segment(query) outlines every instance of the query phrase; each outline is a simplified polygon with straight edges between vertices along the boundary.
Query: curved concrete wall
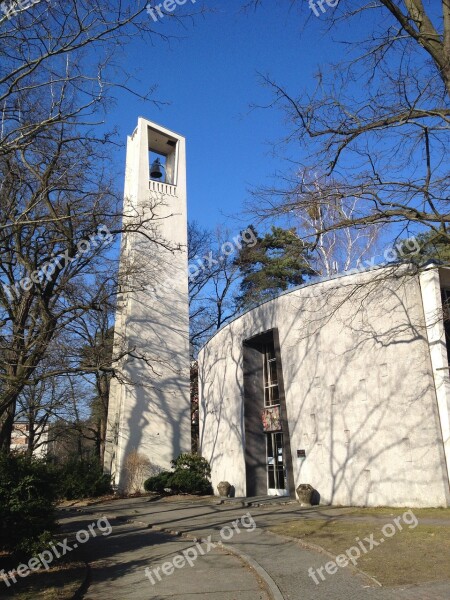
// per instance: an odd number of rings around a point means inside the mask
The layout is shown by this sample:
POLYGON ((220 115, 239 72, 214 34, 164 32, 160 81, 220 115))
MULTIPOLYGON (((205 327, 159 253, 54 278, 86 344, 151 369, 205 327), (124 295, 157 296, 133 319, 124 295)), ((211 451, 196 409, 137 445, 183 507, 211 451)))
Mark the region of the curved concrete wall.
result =
POLYGON ((201 351, 199 358, 200 388, 200 441, 202 455, 211 462, 214 489, 223 479, 235 486, 236 496, 246 496, 245 431, 243 393, 243 342, 253 336, 272 329, 278 328, 295 485, 310 483, 320 494, 322 503, 340 505, 449 506, 449 486, 439 414, 427 335, 419 276, 401 269, 385 268, 324 281, 297 289, 249 311, 218 332, 201 351), (297 458, 297 449, 306 449, 306 459, 297 458))

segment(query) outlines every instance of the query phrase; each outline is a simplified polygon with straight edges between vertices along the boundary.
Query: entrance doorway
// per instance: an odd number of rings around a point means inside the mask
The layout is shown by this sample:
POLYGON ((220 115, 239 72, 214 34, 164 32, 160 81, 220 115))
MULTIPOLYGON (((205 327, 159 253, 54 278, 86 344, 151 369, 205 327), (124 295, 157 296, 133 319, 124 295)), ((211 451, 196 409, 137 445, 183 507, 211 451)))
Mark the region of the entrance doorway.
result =
POLYGON ((288 496, 293 494, 292 462, 284 390, 278 331, 274 329, 250 339, 244 342, 244 403, 246 478, 247 496, 288 496))
POLYGON ((283 449, 283 433, 279 432, 275 433, 270 433, 266 434, 267 475, 268 485, 268 495, 284 496, 289 494, 286 483, 286 472, 283 449))

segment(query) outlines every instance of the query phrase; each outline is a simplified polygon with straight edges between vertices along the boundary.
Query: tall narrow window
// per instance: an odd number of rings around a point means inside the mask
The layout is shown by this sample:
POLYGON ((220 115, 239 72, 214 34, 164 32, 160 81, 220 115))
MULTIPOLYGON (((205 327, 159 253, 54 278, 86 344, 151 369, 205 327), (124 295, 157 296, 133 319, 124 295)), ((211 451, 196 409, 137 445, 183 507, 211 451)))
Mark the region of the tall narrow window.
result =
POLYGON ((273 340, 272 342, 268 343, 263 346, 264 374, 264 403, 265 407, 271 407, 279 404, 279 389, 277 373, 277 365, 273 340))
POLYGON ((247 495, 255 495, 288 496, 291 490, 292 459, 290 450, 289 431, 285 423, 286 408, 284 393, 283 376, 278 334, 277 330, 269 330, 244 342, 245 434, 247 495))

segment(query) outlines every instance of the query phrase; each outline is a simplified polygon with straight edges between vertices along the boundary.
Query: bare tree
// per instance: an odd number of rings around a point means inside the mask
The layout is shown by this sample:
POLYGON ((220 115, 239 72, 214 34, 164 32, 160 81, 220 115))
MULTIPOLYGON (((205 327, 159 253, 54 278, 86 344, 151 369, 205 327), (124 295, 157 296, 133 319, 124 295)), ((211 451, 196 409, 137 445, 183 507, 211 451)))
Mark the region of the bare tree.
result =
MULTIPOLYGON (((57 376, 38 380, 36 384, 25 386, 18 397, 15 417, 18 422, 26 423, 27 453, 30 456, 44 446, 51 448, 56 444, 62 444, 62 437, 70 437, 74 442, 74 447, 82 447, 82 437, 86 437, 85 424, 88 420, 91 402, 90 385, 78 376, 57 376)), ((67 357, 59 359, 55 354, 55 345, 52 341, 53 348, 49 350, 37 370, 37 379, 40 372, 44 372, 48 369, 54 368, 58 361, 62 368, 67 357)))
POLYGON ((108 306, 104 306, 102 311, 92 311, 83 316, 78 325, 78 336, 85 342, 80 351, 81 360, 79 366, 81 371, 86 368, 94 392, 91 404, 91 424, 92 436, 95 442, 96 454, 102 464, 104 455, 106 434, 109 399, 110 383, 113 372, 113 338, 114 334, 113 323, 113 304, 108 306))
POLYGON ((30 458, 37 450, 48 444, 48 440, 47 433, 51 418, 57 414, 58 410, 66 399, 59 391, 56 380, 46 380, 40 382, 34 386, 26 386, 18 398, 15 419, 21 423, 26 423, 26 431, 24 432, 27 442, 27 454, 30 458))
MULTIPOLYGON (((90 418, 91 413, 92 395, 90 382, 85 381, 80 374, 57 377, 50 380, 51 384, 56 384, 60 400, 55 409, 48 405, 43 407, 42 418, 48 418, 48 455, 53 461, 61 463, 72 457, 84 458, 88 456, 98 455, 97 447, 97 430, 90 418)), ((43 382, 48 386, 49 380, 43 382)), ((42 385, 42 381, 38 385, 42 385)))
MULTIPOLYGON (((235 257, 228 249, 235 242, 231 242, 233 236, 231 232, 219 227, 213 232, 201 228, 195 223, 190 223, 188 240, 190 320, 190 343, 192 355, 195 356, 202 344, 218 329, 238 312, 236 301, 236 284, 240 276, 239 267, 234 263, 235 257), (222 251, 223 245, 227 243, 227 252, 222 251)), ((236 253, 239 248, 235 246, 236 253)))
MULTIPOLYGON (((329 193, 325 199, 321 193, 323 185, 317 173, 312 177, 308 175, 308 181, 303 184, 303 193, 305 197, 309 195, 307 211, 302 207, 292 210, 288 221, 295 225, 299 237, 306 241, 311 249, 311 265, 318 274, 328 277, 355 267, 374 253, 377 240, 379 236, 379 230, 375 224, 356 227, 344 227, 340 229, 334 229, 332 225, 341 220, 348 220, 358 214, 360 202, 357 198, 348 198, 342 199, 337 188, 335 195, 329 193)), ((298 179, 305 180, 305 173, 300 173, 298 179)))
MULTIPOLYGON (((316 232, 318 236, 327 232, 369 226, 388 227, 391 237, 420 230, 433 231, 449 239, 448 227, 450 222, 448 158, 450 111, 450 0, 425 4, 422 0, 375 0, 361 4, 348 0, 342 0, 336 8, 328 7, 319 17, 330 33, 344 32, 354 23, 353 32, 362 31, 360 41, 345 44, 351 59, 327 66, 317 74, 317 84, 313 92, 286 89, 283 85, 267 77, 264 81, 274 93, 274 105, 282 106, 291 122, 289 141, 296 140, 304 152, 292 176, 287 175, 282 186, 261 191, 259 202, 252 205, 254 210, 261 218, 287 216, 299 211, 306 215, 322 206, 326 208, 333 204, 337 209, 331 220, 321 223, 316 232), (323 174, 317 187, 314 174, 318 166, 323 174), (349 204, 357 207, 349 214, 346 209, 349 204)), ((307 3, 296 1, 288 4, 298 7, 302 15, 315 19, 307 3)))
MULTIPOLYGON (((62 4, 39 3, 0 18, 0 52, 2 59, 0 72, 0 450, 8 452, 17 401, 24 388, 62 374, 60 365, 45 372, 37 370, 53 340, 84 316, 112 302, 115 295, 127 283, 117 275, 117 248, 110 247, 115 235, 125 232, 142 236, 176 252, 159 234, 156 215, 158 202, 149 202, 137 211, 130 206, 123 212, 121 197, 115 188, 111 162, 115 136, 101 127, 115 87, 132 91, 130 83, 131 74, 117 69, 116 54, 133 36, 154 36, 144 2, 70 1, 62 4)), ((111 372, 115 367, 102 365, 111 372)))
POLYGON ((237 284, 240 275, 239 268, 235 263, 233 255, 222 252, 223 244, 233 238, 229 231, 218 228, 214 232, 201 227, 195 222, 190 222, 188 228, 189 293, 190 317, 190 348, 191 356, 190 379, 191 415, 191 446, 192 452, 197 452, 199 435, 198 386, 198 365, 196 357, 199 350, 209 337, 238 312, 236 300, 237 284))
POLYGON ((128 494, 139 494, 145 481, 152 473, 152 467, 150 459, 144 454, 140 453, 135 449, 127 455, 124 468, 127 476, 126 490, 128 494))

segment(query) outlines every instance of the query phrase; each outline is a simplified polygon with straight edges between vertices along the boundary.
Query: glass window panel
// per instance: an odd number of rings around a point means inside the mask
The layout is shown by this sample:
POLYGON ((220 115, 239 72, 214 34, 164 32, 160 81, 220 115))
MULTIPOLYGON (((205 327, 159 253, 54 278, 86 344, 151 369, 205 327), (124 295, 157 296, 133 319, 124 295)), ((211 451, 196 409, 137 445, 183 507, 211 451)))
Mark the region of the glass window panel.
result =
POLYGON ((266 356, 264 356, 263 370, 264 372, 264 385, 266 388, 269 384, 270 383, 269 378, 269 372, 267 366, 266 356))
POLYGON ((272 344, 266 344, 263 348, 263 364, 264 386, 264 405, 268 407, 279 404, 279 392, 277 380, 277 367, 273 342, 272 344))
POLYGON ((275 353, 273 341, 271 344, 267 344, 265 347, 265 353, 268 360, 276 358, 275 357, 275 353))
POLYGON ((278 404, 279 402, 279 390, 278 386, 275 386, 271 388, 272 391, 271 396, 272 404, 278 404))
POLYGON ((285 485, 284 470, 282 467, 278 467, 277 470, 277 488, 280 489, 285 489, 285 485))
POLYGON ((276 361, 270 361, 269 364, 270 384, 276 384, 277 382, 277 366, 276 361))
POLYGON ((273 466, 269 466, 268 469, 268 485, 270 489, 274 489, 275 487, 275 472, 273 466))

